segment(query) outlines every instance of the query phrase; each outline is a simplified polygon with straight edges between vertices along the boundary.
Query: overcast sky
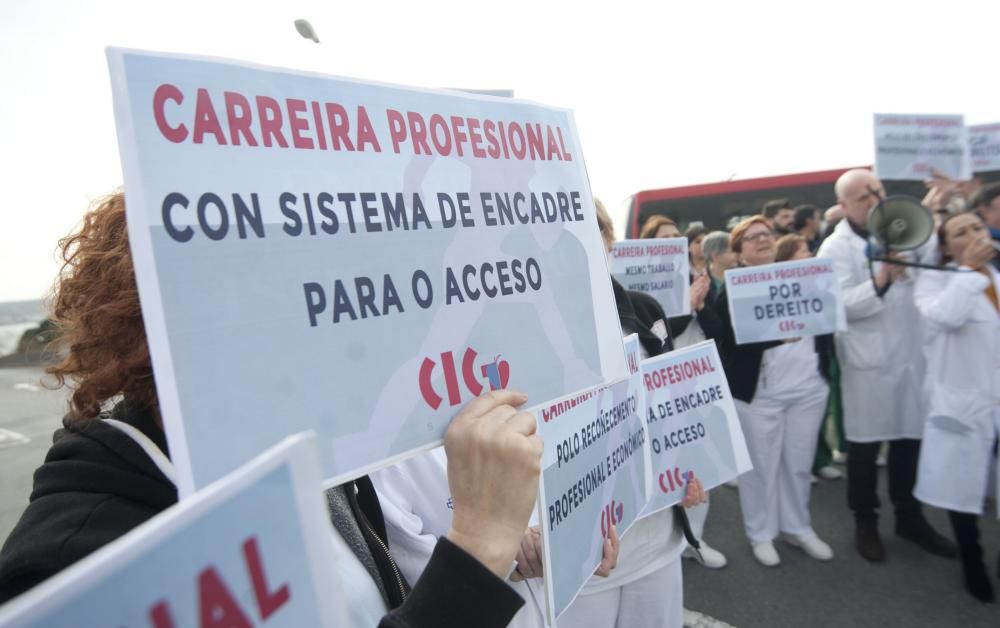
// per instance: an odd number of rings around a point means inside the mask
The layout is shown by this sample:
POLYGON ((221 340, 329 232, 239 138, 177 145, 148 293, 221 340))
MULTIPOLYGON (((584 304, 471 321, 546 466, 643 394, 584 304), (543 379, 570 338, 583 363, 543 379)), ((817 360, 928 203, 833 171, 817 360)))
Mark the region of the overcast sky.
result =
POLYGON ((543 0, 420 2, 282 0, 271 2, 206 0, 132 1, 4 0, 0 4, 0 179, 5 190, 0 238, 0 301, 39 298, 46 293, 58 268, 53 255, 56 241, 78 222, 89 201, 121 183, 104 46, 111 45, 218 56, 415 86, 513 89, 520 98, 574 109, 592 187, 622 222, 621 202, 636 190, 872 163, 872 113, 877 112, 963 113, 969 123, 1000 121, 1000 90, 995 65, 1000 56, 1000 3, 979 1, 923 2, 775 2, 550 2, 543 0), (298 37, 291 23, 300 16, 310 19, 323 43, 318 45, 298 37))

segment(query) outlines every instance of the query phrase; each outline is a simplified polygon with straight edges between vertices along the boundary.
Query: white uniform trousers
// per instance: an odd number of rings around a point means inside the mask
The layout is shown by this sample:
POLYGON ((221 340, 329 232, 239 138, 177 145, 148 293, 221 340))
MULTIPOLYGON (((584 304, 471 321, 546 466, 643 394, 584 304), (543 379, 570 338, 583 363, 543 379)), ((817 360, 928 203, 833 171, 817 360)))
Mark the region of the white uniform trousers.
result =
POLYGON ((624 585, 601 592, 579 596, 558 619, 558 625, 575 628, 683 628, 683 582, 680 556, 662 568, 624 585))
POLYGON ((779 400, 757 395, 751 404, 734 399, 753 467, 739 477, 739 496, 746 535, 752 544, 774 541, 779 532, 796 536, 813 535, 809 510, 809 500, 811 489, 811 473, 819 430, 828 397, 828 385, 814 387, 805 397, 792 400, 779 400))
POLYGON ((702 540, 704 529, 706 522, 710 504, 710 495, 706 491, 706 501, 702 504, 697 505, 687 509, 686 511, 694 538, 700 541, 702 540))

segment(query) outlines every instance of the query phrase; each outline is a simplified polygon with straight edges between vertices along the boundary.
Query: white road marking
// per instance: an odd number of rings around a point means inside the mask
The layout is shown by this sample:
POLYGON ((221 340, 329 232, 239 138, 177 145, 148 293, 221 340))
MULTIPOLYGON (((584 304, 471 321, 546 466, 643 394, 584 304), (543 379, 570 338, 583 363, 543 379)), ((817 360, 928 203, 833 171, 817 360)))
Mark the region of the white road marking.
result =
POLYGON ((6 429, 0 428, 0 448, 9 447, 26 444, 30 442, 29 438, 19 433, 6 429))
POLYGON ((33 384, 27 383, 19 383, 12 386, 16 390, 23 390, 31 392, 37 392, 42 389, 38 386, 33 384))
POLYGON ((736 628, 727 623, 698 612, 684 609, 683 614, 683 626, 686 628, 736 628))

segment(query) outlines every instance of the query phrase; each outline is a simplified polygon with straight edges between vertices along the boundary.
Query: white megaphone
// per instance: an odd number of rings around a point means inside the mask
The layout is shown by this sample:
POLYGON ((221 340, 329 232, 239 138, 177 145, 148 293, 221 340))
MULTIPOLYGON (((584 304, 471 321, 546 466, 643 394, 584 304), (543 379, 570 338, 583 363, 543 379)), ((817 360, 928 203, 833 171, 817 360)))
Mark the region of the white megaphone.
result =
POLYGON ((931 236, 934 229, 934 221, 931 212, 916 198, 903 195, 893 195, 883 199, 869 212, 867 228, 873 240, 872 245, 880 250, 876 257, 883 255, 887 252, 906 251, 921 247, 931 236))

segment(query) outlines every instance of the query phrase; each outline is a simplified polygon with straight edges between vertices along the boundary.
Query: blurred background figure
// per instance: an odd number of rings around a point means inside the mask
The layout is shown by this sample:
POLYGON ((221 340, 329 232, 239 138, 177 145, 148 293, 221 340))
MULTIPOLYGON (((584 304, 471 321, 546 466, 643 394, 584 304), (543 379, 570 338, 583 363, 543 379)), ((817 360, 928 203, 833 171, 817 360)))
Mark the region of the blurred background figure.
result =
POLYGON ((671 219, 662 215, 653 215, 644 224, 639 235, 641 239, 658 238, 666 238, 681 237, 681 233, 676 223, 671 219))
POLYGON ((822 240, 821 231, 821 217, 819 209, 813 205, 801 205, 795 208, 793 216, 793 231, 804 238, 808 246, 810 253, 815 253, 819 246, 822 240))
POLYGON ((776 237, 782 236, 792 232, 795 211, 788 198, 782 198, 769 201, 764 204, 761 213, 768 221, 776 237))
POLYGON ((916 281, 915 296, 916 304, 927 325, 924 336, 924 349, 928 364, 925 389, 931 393, 914 493, 922 502, 946 509, 959 547, 966 590, 974 597, 985 602, 994 602, 994 591, 984 564, 979 538, 978 520, 989 485, 988 476, 995 467, 997 438, 1000 431, 1000 302, 997 297, 1000 275, 990 263, 997 256, 986 226, 976 213, 964 212, 947 217, 937 232, 943 267, 962 269, 969 272, 921 271, 916 281))
MULTIPOLYGON (((972 198, 971 207, 983 221, 988 228, 990 236, 994 243, 1000 244, 1000 182, 984 185, 972 198)), ((1000 269, 1000 258, 994 258, 992 263, 995 268, 1000 269)))
POLYGON ((693 224, 688 227, 684 234, 688 241, 690 265, 692 277, 698 278, 707 273, 706 266, 706 258, 702 249, 702 243, 704 238, 707 233, 707 229, 701 224, 693 224))
POLYGON ((709 303, 714 303, 716 298, 724 283, 724 272, 736 266, 737 261, 730 245, 730 235, 724 231, 713 231, 705 236, 702 242, 702 252, 706 260, 706 264, 711 284, 708 300, 709 303))

